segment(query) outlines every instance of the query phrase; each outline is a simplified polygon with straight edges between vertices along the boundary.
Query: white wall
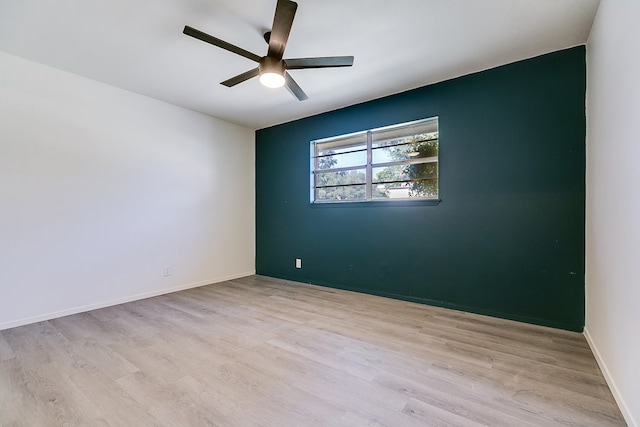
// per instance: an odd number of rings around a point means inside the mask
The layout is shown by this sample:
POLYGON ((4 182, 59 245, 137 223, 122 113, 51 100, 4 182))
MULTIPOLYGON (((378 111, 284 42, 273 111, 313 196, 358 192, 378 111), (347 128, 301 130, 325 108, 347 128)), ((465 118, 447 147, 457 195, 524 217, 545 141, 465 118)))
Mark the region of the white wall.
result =
POLYGON ((637 427, 640 420, 640 148, 640 29, 637 22, 640 15, 640 2, 636 0, 602 0, 587 46, 587 155, 586 296, 587 300, 585 333, 608 380, 629 425, 637 427))
POLYGON ((254 135, 252 130, 0 52, 0 329, 179 289, 252 274, 255 270, 254 135), (163 277, 163 266, 172 266, 172 276, 163 277))

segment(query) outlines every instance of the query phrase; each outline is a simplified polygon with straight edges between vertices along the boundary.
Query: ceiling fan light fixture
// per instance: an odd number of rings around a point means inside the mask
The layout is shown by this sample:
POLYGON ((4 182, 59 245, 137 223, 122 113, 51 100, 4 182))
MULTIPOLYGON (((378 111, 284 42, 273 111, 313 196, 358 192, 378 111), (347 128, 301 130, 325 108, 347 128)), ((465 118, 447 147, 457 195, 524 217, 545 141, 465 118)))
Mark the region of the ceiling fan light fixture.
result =
POLYGON ((274 72, 265 72, 260 74, 259 80, 262 85, 271 88, 277 88, 281 87, 285 84, 285 80, 284 76, 278 73, 274 72))
POLYGON ((262 85, 271 88, 278 88, 284 86, 285 82, 284 72, 285 74, 285 66, 283 61, 267 56, 262 58, 259 64, 259 69, 260 75, 259 79, 262 85))

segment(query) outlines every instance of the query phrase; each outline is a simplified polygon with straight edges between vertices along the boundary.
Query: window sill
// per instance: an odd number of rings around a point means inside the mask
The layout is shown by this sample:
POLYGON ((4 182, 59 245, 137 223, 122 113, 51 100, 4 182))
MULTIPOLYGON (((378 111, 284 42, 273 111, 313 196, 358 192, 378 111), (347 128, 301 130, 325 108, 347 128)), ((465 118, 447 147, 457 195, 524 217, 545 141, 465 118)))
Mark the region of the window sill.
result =
POLYGON ((352 207, 390 207, 437 206, 443 201, 440 199, 425 199, 423 200, 382 200, 360 201, 321 202, 310 202, 310 206, 314 208, 329 208, 352 207))

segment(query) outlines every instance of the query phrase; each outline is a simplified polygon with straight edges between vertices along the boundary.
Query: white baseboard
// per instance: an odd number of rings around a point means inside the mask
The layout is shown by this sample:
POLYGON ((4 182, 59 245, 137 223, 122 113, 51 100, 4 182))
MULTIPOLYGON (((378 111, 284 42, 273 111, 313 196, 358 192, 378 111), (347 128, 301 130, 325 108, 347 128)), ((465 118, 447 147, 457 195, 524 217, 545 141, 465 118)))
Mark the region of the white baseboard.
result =
POLYGON ((620 409, 623 416, 629 427, 640 427, 636 422, 618 389, 615 382, 599 352, 586 327, 585 326, 583 333, 588 344, 597 362, 612 393, 614 398, 620 409))
POLYGON ((255 275, 255 271, 246 272, 188 284, 175 287, 162 289, 112 300, 87 305, 44 314, 12 321, 0 323, 0 331, 11 328, 53 319, 65 316, 89 311, 148 298, 202 286, 218 283, 243 277, 255 275))

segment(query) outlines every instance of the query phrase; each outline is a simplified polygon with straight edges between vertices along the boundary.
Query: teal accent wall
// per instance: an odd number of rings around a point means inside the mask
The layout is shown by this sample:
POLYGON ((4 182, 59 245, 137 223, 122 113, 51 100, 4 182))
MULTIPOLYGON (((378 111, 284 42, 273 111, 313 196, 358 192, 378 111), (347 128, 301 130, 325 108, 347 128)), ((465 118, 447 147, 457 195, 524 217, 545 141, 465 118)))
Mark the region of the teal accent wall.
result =
POLYGON ((579 46, 338 110, 256 131, 256 270, 258 274, 374 294, 577 331, 584 326, 585 174, 585 47, 579 46), (435 205, 394 202, 310 205, 310 140, 431 117, 439 116, 440 144, 440 203, 435 205), (302 258, 302 269, 295 269, 294 258, 302 258))

